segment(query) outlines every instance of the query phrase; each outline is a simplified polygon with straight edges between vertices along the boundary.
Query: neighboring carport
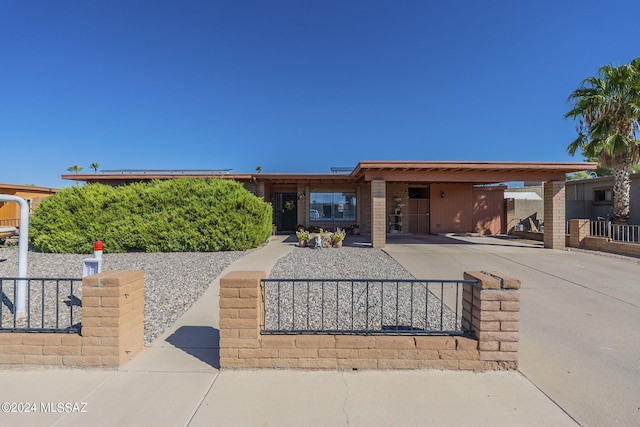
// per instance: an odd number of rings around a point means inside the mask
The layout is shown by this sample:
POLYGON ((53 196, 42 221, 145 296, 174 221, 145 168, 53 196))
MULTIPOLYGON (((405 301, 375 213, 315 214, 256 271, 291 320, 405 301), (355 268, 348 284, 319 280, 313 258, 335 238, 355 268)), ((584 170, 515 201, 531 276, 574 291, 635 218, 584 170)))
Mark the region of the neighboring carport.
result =
MULTIPOLYGON (((455 196, 465 191, 471 193, 473 185, 482 185, 524 181, 544 182, 545 229, 544 240, 545 247, 560 249, 565 247, 565 174, 571 172, 596 169, 596 163, 558 162, 535 163, 531 162, 424 162, 402 161, 361 161, 350 175, 357 181, 366 181, 371 183, 371 238, 373 247, 384 247, 386 243, 387 223, 387 184, 401 182, 428 183, 438 190, 430 192, 440 197, 431 196, 432 210, 440 208, 448 215, 472 217, 472 207, 470 199, 455 196)), ((432 233, 453 231, 445 228, 438 230, 436 219, 430 217, 432 233)), ((455 231, 473 231, 461 229, 455 231)))

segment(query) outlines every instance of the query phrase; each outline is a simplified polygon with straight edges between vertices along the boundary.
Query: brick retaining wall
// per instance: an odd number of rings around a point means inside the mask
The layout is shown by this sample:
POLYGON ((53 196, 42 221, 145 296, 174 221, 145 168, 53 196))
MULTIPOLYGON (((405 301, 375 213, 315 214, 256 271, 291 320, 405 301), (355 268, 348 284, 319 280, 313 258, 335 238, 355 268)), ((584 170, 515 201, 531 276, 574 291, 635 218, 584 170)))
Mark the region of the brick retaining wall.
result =
POLYGON ((107 271, 96 275, 84 277, 82 287, 82 325, 81 334, 6 332, 0 333, 0 367, 13 367, 40 365, 73 367, 77 366, 96 367, 120 367, 143 348, 144 342, 144 279, 142 271, 107 271))
POLYGON ((234 271, 220 279, 220 368, 352 369, 417 369, 421 368, 477 370, 517 369, 519 330, 519 281, 498 273, 503 280, 478 272, 465 272, 465 278, 479 280, 478 285, 465 287, 463 305, 466 315, 462 320, 476 332, 470 337, 438 336, 319 334, 261 334, 263 305, 261 299, 260 280, 267 275, 259 271, 234 271))

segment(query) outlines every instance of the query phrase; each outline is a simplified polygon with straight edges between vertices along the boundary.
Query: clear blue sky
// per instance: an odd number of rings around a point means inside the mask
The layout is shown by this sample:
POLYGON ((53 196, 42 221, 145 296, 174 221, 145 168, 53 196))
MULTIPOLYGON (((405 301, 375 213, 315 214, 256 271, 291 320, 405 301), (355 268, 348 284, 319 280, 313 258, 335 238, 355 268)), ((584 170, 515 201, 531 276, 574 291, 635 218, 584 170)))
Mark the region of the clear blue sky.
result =
POLYGON ((575 123, 564 119, 569 93, 603 64, 623 64, 640 55, 638 29, 640 1, 504 1, 482 2, 473 0, 373 1, 160 1, 0 0, 0 182, 56 187, 73 185, 59 176, 75 163, 88 172, 90 163, 99 162, 102 169, 231 169, 235 172, 252 172, 260 164, 265 172, 329 172, 330 166, 355 166, 359 160, 445 160, 582 161, 567 155, 566 147, 575 137, 575 123))

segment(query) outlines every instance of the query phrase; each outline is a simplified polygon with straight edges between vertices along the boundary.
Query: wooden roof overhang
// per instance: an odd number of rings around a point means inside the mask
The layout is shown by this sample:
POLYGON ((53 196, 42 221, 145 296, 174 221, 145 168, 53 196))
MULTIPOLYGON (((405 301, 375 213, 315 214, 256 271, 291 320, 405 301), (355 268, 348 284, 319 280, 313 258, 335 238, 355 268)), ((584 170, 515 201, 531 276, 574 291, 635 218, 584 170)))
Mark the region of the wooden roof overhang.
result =
POLYGON ((0 183, 0 191, 5 190, 16 192, 28 192, 39 193, 52 194, 58 191, 57 189, 53 188, 26 185, 8 184, 0 183))
POLYGON ((547 162, 543 163, 525 162, 432 162, 388 161, 361 161, 350 175, 357 181, 368 181, 379 179, 391 182, 405 181, 418 182, 459 182, 485 184, 519 181, 565 181, 566 173, 595 169, 598 164, 587 162, 547 162))
POLYGON ((589 162, 508 162, 398 161, 361 161, 350 174, 340 173, 315 174, 311 173, 257 173, 239 174, 204 171, 147 171, 105 172, 85 174, 62 174, 62 179, 72 180, 111 185, 120 185, 129 183, 192 177, 199 178, 208 178, 231 179, 242 182, 262 182, 274 185, 293 184, 325 185, 330 184, 352 184, 380 179, 390 182, 439 183, 464 183, 491 184, 518 181, 565 181, 566 173, 596 169, 597 164, 589 162))
POLYGON ((91 183, 99 183, 109 185, 123 185, 138 182, 148 182, 154 180, 163 180, 185 178, 209 178, 230 179, 242 182, 243 181, 252 181, 252 174, 224 174, 200 173, 185 171, 178 173, 164 173, 150 171, 152 172, 118 173, 102 173, 80 174, 65 174, 61 175, 61 179, 80 181, 91 183))
POLYGON ((354 178, 348 174, 288 174, 262 173, 244 174, 192 173, 188 171, 180 171, 182 172, 166 173, 143 172, 137 173, 104 173, 74 174, 62 174, 62 179, 81 181, 89 183, 99 183, 109 185, 122 185, 137 182, 146 182, 154 180, 161 180, 185 178, 207 178, 230 179, 242 182, 263 182, 271 184, 296 184, 300 183, 313 185, 314 184, 336 184, 355 183, 354 178))

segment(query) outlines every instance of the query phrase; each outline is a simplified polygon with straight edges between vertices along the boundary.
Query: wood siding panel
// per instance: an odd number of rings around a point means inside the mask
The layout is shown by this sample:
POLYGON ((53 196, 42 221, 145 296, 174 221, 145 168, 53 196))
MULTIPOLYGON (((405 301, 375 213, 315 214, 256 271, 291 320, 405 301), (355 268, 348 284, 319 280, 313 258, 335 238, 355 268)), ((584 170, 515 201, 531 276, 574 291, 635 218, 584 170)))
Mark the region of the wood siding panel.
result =
POLYGON ((474 228, 473 232, 484 235, 489 234, 499 234, 503 233, 504 215, 504 191, 501 189, 487 188, 473 188, 473 210, 472 221, 474 228))
POLYGON ((438 234, 442 233, 465 232, 471 232, 473 228, 472 225, 472 184, 434 184, 431 186, 430 213, 431 222, 430 227, 431 233, 438 234), (444 193, 444 197, 440 196, 444 193))

